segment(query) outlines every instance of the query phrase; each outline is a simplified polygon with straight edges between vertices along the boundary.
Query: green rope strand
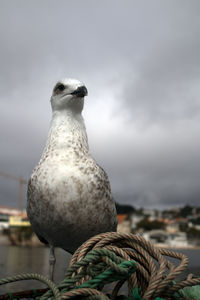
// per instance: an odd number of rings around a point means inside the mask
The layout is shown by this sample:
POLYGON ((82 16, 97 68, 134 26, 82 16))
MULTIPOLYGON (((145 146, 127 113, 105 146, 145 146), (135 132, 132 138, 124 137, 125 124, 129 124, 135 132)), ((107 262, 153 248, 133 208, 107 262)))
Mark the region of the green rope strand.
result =
MULTIPOLYGON (((105 249, 96 249, 91 251, 81 260, 72 265, 67 271, 64 279, 58 287, 62 294, 68 291, 73 289, 84 288, 94 288, 98 286, 102 286, 115 281, 124 279, 128 277, 135 272, 137 266, 135 261, 127 261, 116 255, 112 251, 105 249), (75 286, 76 283, 85 276, 93 273, 93 278, 90 280, 78 286, 75 286), (77 273, 80 267, 84 268, 80 271, 82 272, 77 273), (75 274, 73 278, 71 274, 75 274), (94 265, 92 264, 97 263, 94 265)), ((40 300, 46 300, 52 297, 52 291, 49 291, 43 295, 40 300)))

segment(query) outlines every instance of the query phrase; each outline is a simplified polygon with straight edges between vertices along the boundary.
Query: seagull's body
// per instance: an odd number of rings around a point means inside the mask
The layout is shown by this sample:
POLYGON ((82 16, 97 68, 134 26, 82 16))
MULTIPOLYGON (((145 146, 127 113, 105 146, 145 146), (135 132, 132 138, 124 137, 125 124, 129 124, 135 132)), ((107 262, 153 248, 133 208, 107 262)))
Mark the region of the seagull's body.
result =
POLYGON ((88 93, 84 85, 79 81, 70 79, 66 79, 58 82, 54 89, 51 99, 53 114, 49 133, 46 145, 39 163, 33 171, 28 185, 27 202, 27 213, 34 231, 42 241, 46 241, 51 246, 61 247, 72 254, 86 239, 99 233, 111 231, 116 231, 116 210, 112 195, 108 178, 105 172, 95 161, 90 154, 88 144, 86 131, 83 118, 81 114, 83 107, 84 97, 88 93))

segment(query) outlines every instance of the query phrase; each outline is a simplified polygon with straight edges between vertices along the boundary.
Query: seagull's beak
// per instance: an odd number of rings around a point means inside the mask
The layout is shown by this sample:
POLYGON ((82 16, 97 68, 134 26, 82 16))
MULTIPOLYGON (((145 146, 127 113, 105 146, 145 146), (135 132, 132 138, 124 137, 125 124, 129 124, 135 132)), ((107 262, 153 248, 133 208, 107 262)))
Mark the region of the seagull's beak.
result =
POLYGON ((88 92, 86 87, 85 86, 82 86, 78 87, 75 91, 70 94, 75 95, 78 97, 83 97, 88 95, 88 92))

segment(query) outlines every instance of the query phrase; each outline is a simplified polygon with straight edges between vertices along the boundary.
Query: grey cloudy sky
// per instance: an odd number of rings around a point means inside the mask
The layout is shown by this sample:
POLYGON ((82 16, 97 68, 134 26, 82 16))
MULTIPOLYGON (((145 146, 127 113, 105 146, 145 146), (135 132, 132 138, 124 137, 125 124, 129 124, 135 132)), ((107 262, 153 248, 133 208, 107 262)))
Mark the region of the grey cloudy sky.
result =
MULTIPOLYGON (((129 0, 124 1, 64 0, 22 1, 0 0, 0 7, 0 142, 0 171, 28 179, 33 168, 39 159, 47 137, 51 113, 49 100, 53 86, 59 78, 70 77, 84 81, 89 91, 89 95, 86 99, 84 113, 91 151, 96 159, 108 173, 115 198, 118 202, 149 207, 162 208, 189 203, 198 206, 200 198, 200 124, 200 2, 196 0, 141 1, 129 0)), ((0 176, 0 205, 17 206, 18 183, 0 176)))

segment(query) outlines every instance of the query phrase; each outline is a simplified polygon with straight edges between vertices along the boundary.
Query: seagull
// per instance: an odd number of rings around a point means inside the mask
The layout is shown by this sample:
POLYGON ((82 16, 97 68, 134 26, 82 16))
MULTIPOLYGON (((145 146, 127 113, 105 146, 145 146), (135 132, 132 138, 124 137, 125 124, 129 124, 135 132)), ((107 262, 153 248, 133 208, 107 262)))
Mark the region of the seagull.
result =
POLYGON ((50 246, 50 253, 49 257, 50 269, 50 276, 53 281, 53 276, 55 261, 54 247, 60 247, 72 254, 85 241, 96 234, 107 232, 116 231, 117 223, 115 203, 112 195, 109 180, 107 174, 95 161, 89 151, 88 140, 82 112, 84 105, 84 97, 88 94, 86 86, 80 81, 73 79, 64 79, 57 82, 55 86, 51 97, 52 117, 51 123, 46 145, 38 164, 34 169, 28 182, 27 197, 27 212, 32 228, 40 240, 50 246))

